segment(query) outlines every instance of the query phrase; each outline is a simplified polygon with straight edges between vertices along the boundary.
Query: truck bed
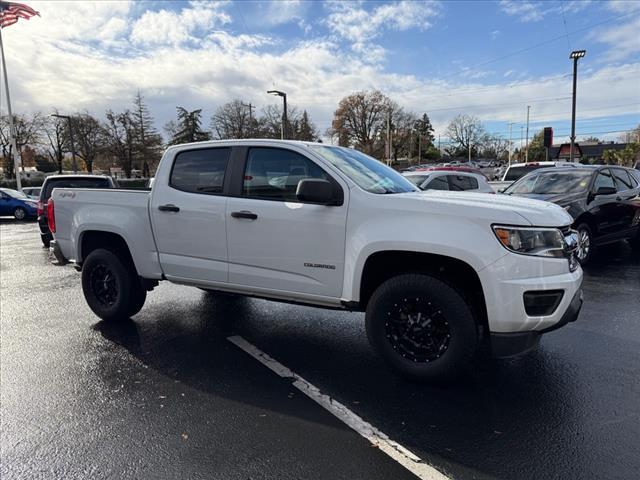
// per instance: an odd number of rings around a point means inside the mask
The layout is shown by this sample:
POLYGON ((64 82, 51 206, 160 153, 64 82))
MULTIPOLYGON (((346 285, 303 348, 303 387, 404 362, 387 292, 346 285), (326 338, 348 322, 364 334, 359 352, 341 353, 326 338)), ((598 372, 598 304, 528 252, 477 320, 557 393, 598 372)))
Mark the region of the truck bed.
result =
POLYGON ((58 188, 53 191, 52 196, 55 206, 56 233, 55 238, 62 253, 68 260, 82 261, 81 243, 86 232, 111 232, 121 236, 128 245, 140 275, 149 278, 161 278, 162 274, 159 263, 155 240, 153 236, 149 215, 150 192, 142 190, 58 188))

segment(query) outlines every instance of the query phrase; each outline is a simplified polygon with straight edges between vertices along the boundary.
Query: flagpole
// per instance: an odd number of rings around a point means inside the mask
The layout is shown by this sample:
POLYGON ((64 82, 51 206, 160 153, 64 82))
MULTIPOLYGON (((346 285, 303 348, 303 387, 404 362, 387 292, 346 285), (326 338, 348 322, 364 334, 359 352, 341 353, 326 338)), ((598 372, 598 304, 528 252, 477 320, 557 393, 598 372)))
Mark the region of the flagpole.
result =
POLYGON ((9 84, 8 85, 7 67, 4 52, 2 37, 2 29, 0 26, 0 52, 2 63, 4 82, 6 94, 10 133, 12 154, 16 178, 16 186, 18 191, 21 191, 21 181, 19 169, 20 163, 20 153, 18 150, 16 142, 16 134, 10 99, 9 84))

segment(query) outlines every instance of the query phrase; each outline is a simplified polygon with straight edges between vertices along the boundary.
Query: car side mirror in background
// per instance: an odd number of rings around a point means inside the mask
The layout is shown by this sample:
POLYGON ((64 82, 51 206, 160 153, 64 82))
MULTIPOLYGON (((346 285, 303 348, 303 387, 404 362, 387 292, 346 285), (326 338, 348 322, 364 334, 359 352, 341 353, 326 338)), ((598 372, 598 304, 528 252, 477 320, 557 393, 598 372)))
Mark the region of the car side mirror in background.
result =
POLYGON ((617 192, 616 188, 612 187, 599 187, 595 193, 595 196, 608 195, 612 195, 617 193, 617 192))
POLYGON ((332 184, 328 181, 323 179, 304 179, 299 181, 297 188, 296 195, 297 199, 304 202, 309 202, 327 205, 335 204, 335 201, 332 184))

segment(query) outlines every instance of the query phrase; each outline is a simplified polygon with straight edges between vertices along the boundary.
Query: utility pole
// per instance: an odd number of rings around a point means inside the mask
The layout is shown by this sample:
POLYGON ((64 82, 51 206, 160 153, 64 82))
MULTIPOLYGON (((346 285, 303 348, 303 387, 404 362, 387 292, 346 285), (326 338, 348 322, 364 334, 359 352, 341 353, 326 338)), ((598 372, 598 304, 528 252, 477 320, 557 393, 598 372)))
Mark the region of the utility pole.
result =
POLYGON ((391 120, 391 113, 389 110, 387 113, 387 164, 391 165, 391 130, 390 126, 391 120))
POLYGON ((288 125, 287 110, 287 97, 286 93, 281 91, 275 90, 266 91, 268 94, 272 94, 283 98, 283 108, 284 108, 282 117, 281 134, 281 139, 285 139, 288 138, 288 130, 287 123, 288 125))
POLYGON ((509 125, 509 143, 508 158, 508 162, 509 166, 511 166, 512 156, 512 127, 514 123, 515 122, 510 122, 509 125))
POLYGON ((570 149, 570 153, 569 162, 574 162, 575 132, 576 101, 577 75, 577 67, 578 59, 584 57, 586 53, 586 50, 577 50, 579 51, 574 51, 570 54, 570 58, 573 59, 573 84, 572 107, 572 123, 571 128, 570 149))
POLYGON ((531 106, 527 106, 527 112, 526 131, 526 144, 525 159, 525 163, 529 162, 528 161, 528 148, 529 128, 529 124, 530 110, 531 106))
POLYGON ((2 28, 0 28, 0 43, 1 61, 6 95, 10 135, 10 150, 13 161, 16 178, 16 190, 21 191, 21 181, 19 168, 21 165, 24 172, 20 152, 17 146, 16 137, 16 133, 10 99, 9 87, 6 62, 5 58, 1 32, 2 28))
POLYGON ((521 125, 521 131, 520 146, 519 159, 521 162, 522 158, 522 152, 524 145, 524 126, 521 125))
POLYGON ((241 101, 241 105, 248 108, 249 110, 249 128, 250 132, 248 132, 251 136, 253 129, 253 109, 256 107, 250 103, 246 104, 242 102, 241 101))
POLYGON ((418 162, 420 165, 421 161, 421 154, 422 150, 421 143, 421 135, 419 132, 418 137, 418 162))

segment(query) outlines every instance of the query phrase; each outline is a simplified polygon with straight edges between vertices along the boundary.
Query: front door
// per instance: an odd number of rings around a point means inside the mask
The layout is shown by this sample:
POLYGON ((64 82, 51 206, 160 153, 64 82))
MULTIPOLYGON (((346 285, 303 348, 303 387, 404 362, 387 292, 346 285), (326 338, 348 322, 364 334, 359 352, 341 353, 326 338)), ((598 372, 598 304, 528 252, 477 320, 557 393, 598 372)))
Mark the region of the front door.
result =
POLYGON ((227 282, 227 247, 225 209, 227 200, 223 193, 223 185, 231 148, 201 148, 179 152, 175 157, 169 179, 159 179, 154 185, 150 208, 153 228, 162 269, 167 279, 218 282, 227 282))
POLYGON ((238 188, 238 195, 229 197, 226 212, 228 239, 229 269, 229 283, 289 292, 313 294, 331 297, 341 297, 343 279, 347 209, 347 189, 334 179, 316 163, 300 153, 288 149, 264 147, 253 147, 248 149, 242 181, 242 189, 238 188), (296 190, 299 181, 308 178, 320 178, 335 182, 335 188, 342 188, 345 198, 341 206, 329 206, 299 202, 296 198, 296 190))
POLYGON ((621 217, 622 213, 619 207, 617 199, 618 194, 614 193, 606 195, 595 195, 599 188, 606 187, 616 189, 616 184, 613 175, 609 169, 604 169, 597 173, 592 190, 592 199, 589 205, 589 210, 593 215, 596 221, 597 227, 597 242, 608 242, 616 239, 620 233, 621 227, 621 217))

